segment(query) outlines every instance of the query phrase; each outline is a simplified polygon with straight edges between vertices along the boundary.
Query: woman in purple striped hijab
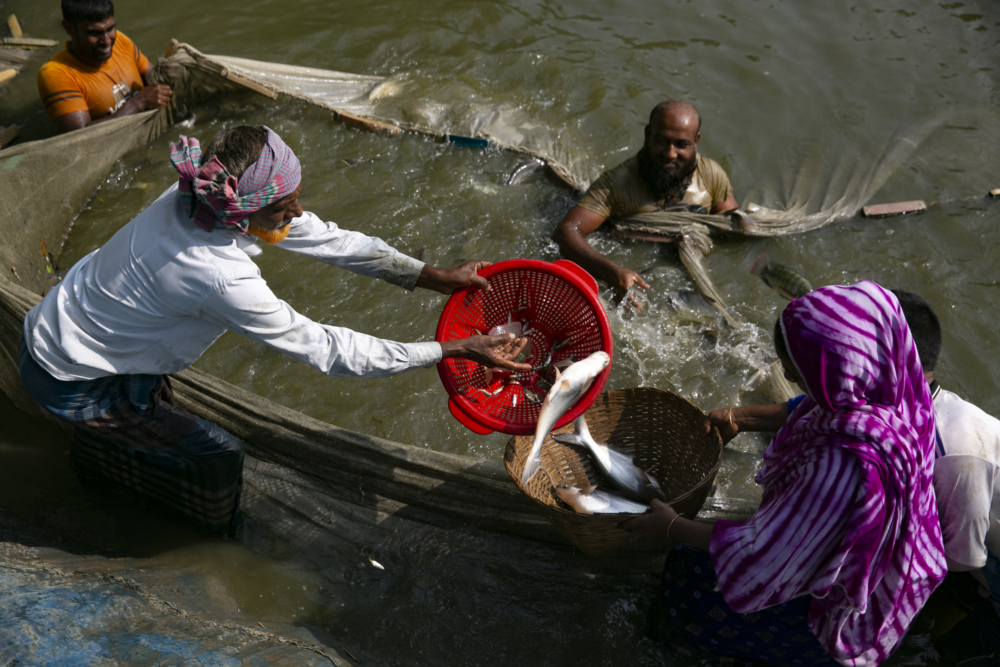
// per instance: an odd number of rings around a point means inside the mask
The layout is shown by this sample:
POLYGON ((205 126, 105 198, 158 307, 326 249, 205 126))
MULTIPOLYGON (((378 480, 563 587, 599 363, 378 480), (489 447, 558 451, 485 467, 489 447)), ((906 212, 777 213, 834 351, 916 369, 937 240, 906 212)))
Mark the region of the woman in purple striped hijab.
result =
POLYGON ((777 665, 838 663, 862 667, 878 665, 897 649, 914 618, 947 573, 932 484, 934 429, 933 405, 910 333, 896 297, 873 282, 822 288, 791 302, 780 316, 775 343, 788 377, 807 393, 768 446, 756 481, 764 487, 760 509, 745 523, 698 524, 677 515, 668 505, 654 501, 654 512, 624 524, 628 529, 664 535, 706 550, 710 556, 684 546, 667 558, 663 593, 658 599, 650 620, 676 644, 777 665))

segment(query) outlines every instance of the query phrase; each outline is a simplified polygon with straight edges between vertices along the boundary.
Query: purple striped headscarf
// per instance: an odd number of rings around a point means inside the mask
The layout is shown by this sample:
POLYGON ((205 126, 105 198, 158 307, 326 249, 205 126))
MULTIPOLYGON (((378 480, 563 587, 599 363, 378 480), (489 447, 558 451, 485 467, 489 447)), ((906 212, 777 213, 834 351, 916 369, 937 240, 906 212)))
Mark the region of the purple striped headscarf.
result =
POLYGON ((181 136, 180 141, 170 145, 172 163, 180 174, 179 187, 181 202, 185 213, 202 229, 209 231, 219 223, 240 234, 246 233, 247 215, 283 198, 293 192, 301 183, 301 168, 298 158, 276 133, 266 127, 267 141, 258 160, 245 171, 238 182, 214 155, 206 164, 202 164, 202 153, 198 139, 181 136))
POLYGON ((862 282, 855 285, 823 287, 789 303, 780 319, 791 359, 808 387, 808 394, 769 445, 756 481, 765 487, 760 511, 746 524, 717 523, 710 546, 722 591, 729 605, 738 612, 753 611, 804 594, 813 595, 808 623, 826 650, 843 665, 877 666, 898 647, 914 618, 947 572, 932 483, 935 424, 933 404, 911 335, 896 297, 873 282, 862 282), (789 493, 796 484, 806 490, 789 493))

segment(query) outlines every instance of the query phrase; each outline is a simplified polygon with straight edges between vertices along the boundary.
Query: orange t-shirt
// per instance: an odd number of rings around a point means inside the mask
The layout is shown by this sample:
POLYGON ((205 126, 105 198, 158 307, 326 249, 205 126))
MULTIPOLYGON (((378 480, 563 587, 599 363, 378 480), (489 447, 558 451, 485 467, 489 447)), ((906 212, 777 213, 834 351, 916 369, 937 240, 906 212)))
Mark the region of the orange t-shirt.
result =
POLYGON ((116 112, 134 92, 143 88, 142 75, 149 66, 149 61, 128 37, 118 30, 110 59, 97 68, 86 66, 68 51, 69 41, 65 42, 67 48, 53 56, 39 71, 37 81, 40 95, 48 113, 52 119, 75 111, 89 111, 92 121, 116 112))

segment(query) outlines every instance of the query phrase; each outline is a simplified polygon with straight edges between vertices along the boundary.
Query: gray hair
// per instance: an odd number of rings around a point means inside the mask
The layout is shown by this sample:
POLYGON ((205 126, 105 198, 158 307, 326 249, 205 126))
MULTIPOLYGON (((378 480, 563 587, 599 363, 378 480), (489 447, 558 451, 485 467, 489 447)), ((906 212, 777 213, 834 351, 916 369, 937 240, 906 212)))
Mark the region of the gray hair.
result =
POLYGON ((231 129, 220 131, 203 150, 202 159, 202 164, 206 164, 213 156, 218 158, 229 173, 238 179, 242 176, 245 171, 259 159, 262 150, 267 143, 267 129, 263 126, 239 126, 231 129))

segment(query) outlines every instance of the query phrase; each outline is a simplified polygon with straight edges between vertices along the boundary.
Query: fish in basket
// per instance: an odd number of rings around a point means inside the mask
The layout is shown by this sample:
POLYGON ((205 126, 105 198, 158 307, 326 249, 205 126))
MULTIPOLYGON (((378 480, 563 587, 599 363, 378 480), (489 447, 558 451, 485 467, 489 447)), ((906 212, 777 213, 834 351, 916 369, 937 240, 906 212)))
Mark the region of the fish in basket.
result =
POLYGON ((514 436, 507 444, 504 459, 507 472, 540 512, 566 537, 585 553, 592 556, 604 555, 643 537, 619 528, 617 524, 648 508, 648 500, 627 499, 621 492, 625 482, 635 485, 635 494, 645 494, 646 498, 658 497, 658 491, 676 511, 690 518, 694 517, 705 502, 721 463, 723 447, 721 437, 714 427, 706 434, 704 426, 707 417, 699 408, 683 398, 665 390, 641 387, 603 392, 584 414, 586 426, 592 440, 624 455, 649 480, 620 478, 613 471, 610 479, 600 468, 607 464, 596 462, 587 445, 577 442, 582 438, 579 427, 566 427, 544 437, 539 448, 538 470, 525 480, 524 472, 531 455, 535 438, 531 436, 514 436), (610 497, 613 505, 591 514, 577 512, 572 505, 583 503, 592 510, 610 497), (607 513, 621 508, 627 508, 625 512, 607 513))

